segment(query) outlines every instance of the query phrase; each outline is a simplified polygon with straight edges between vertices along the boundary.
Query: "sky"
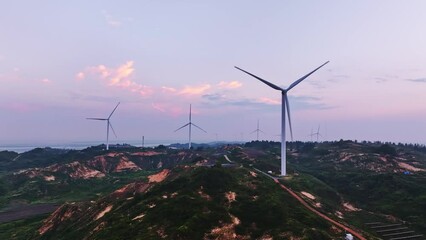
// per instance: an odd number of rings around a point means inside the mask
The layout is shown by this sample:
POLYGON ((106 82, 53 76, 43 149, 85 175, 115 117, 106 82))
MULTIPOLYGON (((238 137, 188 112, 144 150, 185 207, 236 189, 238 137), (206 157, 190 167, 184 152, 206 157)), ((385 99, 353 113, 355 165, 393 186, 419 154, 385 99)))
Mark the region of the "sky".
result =
POLYGON ((53 1, 13 1, 1 0, 0 8, 0 145, 27 144, 48 144, 77 142, 106 141, 106 122, 86 120, 90 117, 106 118, 117 104, 121 103, 110 120, 118 137, 111 136, 111 142, 121 143, 139 141, 144 135, 147 142, 187 142, 187 129, 173 132, 188 122, 189 105, 192 104, 193 122, 208 132, 193 130, 193 140, 198 143, 218 140, 245 141, 256 140, 256 133, 252 134, 259 119, 261 131, 260 140, 279 140, 281 112, 281 93, 237 70, 234 66, 240 67, 281 87, 287 87, 296 80, 325 62, 330 62, 291 90, 289 94, 294 140, 309 141, 311 132, 320 127, 321 141, 341 139, 414 143, 426 144, 426 31, 424 27, 426 2, 422 0, 396 1, 388 0, 366 1, 283 1, 279 0, 259 1, 244 0, 222 1, 199 1, 193 0, 171 1, 53 1))

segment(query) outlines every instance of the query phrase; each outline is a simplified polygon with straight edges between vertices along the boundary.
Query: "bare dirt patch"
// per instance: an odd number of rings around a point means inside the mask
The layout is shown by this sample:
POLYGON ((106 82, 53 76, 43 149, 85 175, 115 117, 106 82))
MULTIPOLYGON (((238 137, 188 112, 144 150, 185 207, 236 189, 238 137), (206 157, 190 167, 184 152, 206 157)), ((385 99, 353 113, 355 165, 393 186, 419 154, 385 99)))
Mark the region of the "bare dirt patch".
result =
POLYGON ((156 174, 148 176, 149 182, 150 183, 157 182, 161 182, 167 177, 170 172, 170 170, 168 169, 164 169, 164 170, 156 174))
POLYGON ((51 175, 52 176, 44 176, 45 181, 55 181, 55 176, 51 175))
POLYGON ((111 194, 113 196, 119 197, 130 193, 134 194, 137 193, 141 193, 146 192, 151 185, 151 184, 143 182, 135 182, 126 185, 118 189, 111 194))
POLYGON ((141 214, 137 216, 132 219, 134 221, 135 220, 142 219, 145 215, 146 214, 141 214))
POLYGON ((235 226, 239 225, 240 224, 240 220, 236 217, 232 215, 231 216, 230 215, 232 222, 227 224, 223 224, 222 226, 212 229, 211 232, 205 235, 204 239, 251 239, 247 236, 245 236, 237 235, 235 231, 235 226))
POLYGON ((113 206, 111 205, 108 206, 96 216, 95 220, 97 220, 103 217, 106 213, 110 212, 113 206))
POLYGON ((339 211, 336 211, 335 214, 338 218, 343 219, 344 217, 343 218, 343 213, 339 211))
POLYGON ((141 170, 134 162, 130 161, 127 157, 124 157, 120 159, 120 161, 116 167, 115 172, 121 172, 127 170, 131 170, 136 171, 141 170))
POLYGON ((398 162, 399 167, 400 167, 406 170, 416 172, 421 171, 425 171, 424 169, 418 168, 406 163, 398 162))
POLYGON ((236 193, 234 192, 230 192, 232 191, 225 193, 225 197, 228 199, 229 203, 236 201, 236 193))
POLYGON ((311 194, 307 192, 302 191, 301 194, 308 198, 312 200, 315 200, 316 199, 315 196, 314 196, 311 194))
POLYGON ((148 151, 146 152, 139 152, 133 153, 130 155, 137 156, 154 156, 159 155, 164 153, 152 151, 148 151))
POLYGON ((355 207, 351 204, 347 202, 345 203, 343 203, 343 208, 344 206, 345 211, 352 212, 357 211, 361 211, 361 209, 355 207))

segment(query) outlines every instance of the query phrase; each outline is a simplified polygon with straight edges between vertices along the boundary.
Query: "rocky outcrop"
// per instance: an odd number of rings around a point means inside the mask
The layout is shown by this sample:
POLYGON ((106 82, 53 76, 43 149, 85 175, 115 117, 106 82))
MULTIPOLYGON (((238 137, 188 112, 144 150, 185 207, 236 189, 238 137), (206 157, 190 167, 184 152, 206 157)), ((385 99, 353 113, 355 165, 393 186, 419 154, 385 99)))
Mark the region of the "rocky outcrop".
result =
POLYGON ((124 153, 109 153, 109 154, 97 156, 87 161, 74 161, 70 163, 62 164, 54 164, 44 168, 33 168, 19 171, 14 175, 24 175, 30 178, 41 177, 45 179, 45 181, 54 181, 58 178, 54 175, 64 175, 64 174, 73 179, 80 179, 101 178, 107 176, 105 175, 114 172, 137 171, 142 170, 139 166, 128 158, 124 153))
MULTIPOLYGON (((73 203, 67 203, 61 206, 46 219, 38 230, 39 237, 43 239, 52 232, 61 231, 66 231, 70 223, 79 225, 89 229, 90 234, 96 233, 98 231, 106 224, 104 219, 107 214, 109 214, 119 208, 117 204, 123 201, 125 202, 133 199, 136 194, 141 194, 149 191, 150 187, 159 182, 164 180, 170 174, 170 170, 164 170, 159 173, 148 176, 149 179, 153 179, 148 182, 134 182, 126 185, 120 188, 108 195, 96 201, 73 203)), ((145 215, 142 214, 132 220, 140 219, 145 215)), ((90 236, 86 236, 86 239, 90 239, 90 236)))

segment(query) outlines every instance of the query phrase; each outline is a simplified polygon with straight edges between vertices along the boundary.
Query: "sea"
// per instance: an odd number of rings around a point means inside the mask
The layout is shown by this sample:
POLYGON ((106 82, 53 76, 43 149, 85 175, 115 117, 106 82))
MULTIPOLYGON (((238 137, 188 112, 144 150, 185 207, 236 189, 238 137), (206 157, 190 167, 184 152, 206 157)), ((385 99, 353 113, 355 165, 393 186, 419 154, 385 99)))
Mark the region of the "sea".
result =
MULTIPOLYGON (((19 153, 27 152, 36 148, 43 148, 47 147, 59 149, 80 150, 93 146, 97 146, 106 143, 99 141, 89 141, 87 142, 80 142, 58 143, 31 143, 9 144, 0 144, 0 151, 13 151, 19 153)), ((159 145, 169 145, 173 143, 177 143, 180 141, 166 140, 160 140, 158 141, 154 141, 148 142, 150 141, 144 143, 144 147, 155 147, 159 145)), ((142 147, 142 141, 135 141, 129 140, 131 141, 114 142, 116 141, 110 142, 110 145, 119 144, 128 144, 137 147, 142 147)))

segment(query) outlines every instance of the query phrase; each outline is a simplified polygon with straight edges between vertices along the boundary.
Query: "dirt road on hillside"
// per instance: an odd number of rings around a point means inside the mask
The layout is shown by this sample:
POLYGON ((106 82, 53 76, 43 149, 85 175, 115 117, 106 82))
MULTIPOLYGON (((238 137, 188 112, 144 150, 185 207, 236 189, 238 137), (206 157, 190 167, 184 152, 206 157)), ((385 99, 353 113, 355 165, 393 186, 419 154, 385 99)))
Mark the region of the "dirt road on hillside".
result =
POLYGON ((278 185, 289 193, 303 205, 308 209, 316 214, 322 218, 328 221, 334 225, 340 228, 345 230, 345 231, 350 233, 357 238, 361 240, 367 240, 360 233, 338 222, 334 220, 322 213, 312 207, 307 203, 299 196, 294 192, 293 191, 282 184, 276 179, 273 179, 278 185))

